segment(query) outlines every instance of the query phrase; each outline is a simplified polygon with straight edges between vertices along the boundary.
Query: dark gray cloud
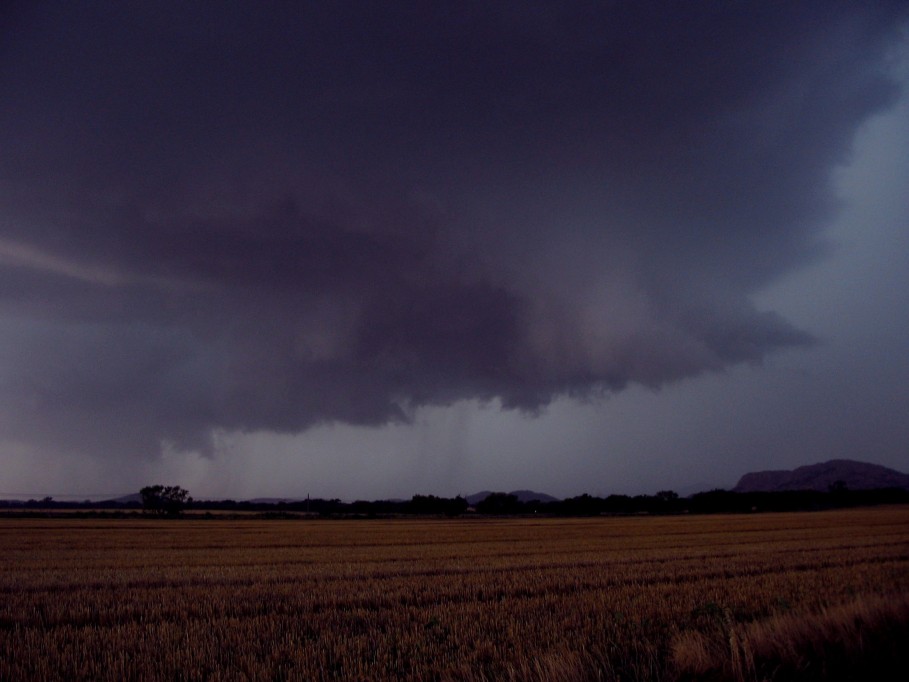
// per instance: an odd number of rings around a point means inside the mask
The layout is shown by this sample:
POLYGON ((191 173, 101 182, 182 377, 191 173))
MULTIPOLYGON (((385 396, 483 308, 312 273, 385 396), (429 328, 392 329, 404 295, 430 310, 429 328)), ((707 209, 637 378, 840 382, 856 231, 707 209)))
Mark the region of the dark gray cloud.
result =
POLYGON ((214 430, 297 432, 324 421, 375 424, 408 419, 414 408, 476 398, 534 411, 561 394, 587 398, 638 383, 654 387, 813 342, 794 322, 755 307, 750 298, 762 287, 823 253, 821 229, 836 209, 829 174, 847 155, 856 129, 897 94, 886 72, 888 51, 903 35, 905 3, 567 3, 421 3, 321 5, 114 3, 13 4, 4 14, 0 63, 0 428, 6 439, 90 453, 154 453, 164 444, 207 450, 214 430))

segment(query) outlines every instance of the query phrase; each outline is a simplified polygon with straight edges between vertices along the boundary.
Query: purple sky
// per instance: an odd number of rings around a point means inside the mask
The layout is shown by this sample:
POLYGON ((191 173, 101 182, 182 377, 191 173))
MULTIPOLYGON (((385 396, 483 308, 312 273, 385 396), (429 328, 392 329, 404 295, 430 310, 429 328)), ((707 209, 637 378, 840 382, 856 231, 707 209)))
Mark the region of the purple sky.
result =
POLYGON ((120 494, 154 482, 181 484, 197 497, 314 496, 369 499, 530 487, 560 496, 729 487, 746 471, 851 457, 909 471, 909 11, 905 2, 693 2, 525 3, 7 2, 0 13, 0 496, 120 494))

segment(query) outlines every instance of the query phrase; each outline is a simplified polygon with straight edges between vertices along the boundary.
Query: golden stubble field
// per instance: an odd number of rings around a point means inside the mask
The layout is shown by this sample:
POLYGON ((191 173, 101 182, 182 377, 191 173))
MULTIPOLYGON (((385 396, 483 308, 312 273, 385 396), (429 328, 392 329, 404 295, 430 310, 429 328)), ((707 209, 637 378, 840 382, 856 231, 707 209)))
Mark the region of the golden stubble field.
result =
POLYGON ((0 519, 0 680, 480 680, 849 679, 857 668, 880 677, 909 641, 909 507, 811 513, 575 519, 296 520, 0 519))

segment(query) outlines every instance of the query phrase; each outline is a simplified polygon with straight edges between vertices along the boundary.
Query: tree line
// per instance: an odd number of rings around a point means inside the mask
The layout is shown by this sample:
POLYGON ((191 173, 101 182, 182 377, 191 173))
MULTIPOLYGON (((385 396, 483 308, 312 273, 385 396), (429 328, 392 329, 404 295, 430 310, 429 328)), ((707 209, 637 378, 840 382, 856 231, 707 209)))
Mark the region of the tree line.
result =
POLYGON ((769 511, 802 511, 888 504, 909 504, 909 491, 898 488, 850 491, 845 485, 833 485, 828 491, 738 492, 718 489, 683 497, 668 489, 652 495, 629 495, 614 494, 603 497, 586 494, 555 501, 521 500, 515 495, 500 492, 492 493, 472 506, 461 496, 449 498, 418 494, 407 500, 388 500, 343 502, 339 499, 309 499, 296 501, 264 502, 226 500, 195 500, 180 486, 158 485, 142 487, 138 501, 76 502, 56 501, 51 498, 26 501, 0 501, 0 509, 81 509, 142 512, 148 515, 163 517, 176 517, 186 510, 247 513, 252 512, 268 516, 374 517, 403 516, 442 516, 453 517, 473 514, 491 516, 578 516, 703 513, 745 513, 769 511))

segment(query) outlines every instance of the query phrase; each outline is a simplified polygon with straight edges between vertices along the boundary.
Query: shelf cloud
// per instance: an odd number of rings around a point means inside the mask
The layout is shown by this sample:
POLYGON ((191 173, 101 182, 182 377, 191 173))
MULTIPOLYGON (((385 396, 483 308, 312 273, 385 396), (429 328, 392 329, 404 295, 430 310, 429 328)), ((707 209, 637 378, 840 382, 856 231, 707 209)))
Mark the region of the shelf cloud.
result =
POLYGON ((417 408, 474 399, 534 413, 562 395, 587 400, 639 384, 655 388, 818 341, 795 320, 755 305, 756 292, 826 254, 823 230, 838 210, 830 173, 848 158, 858 128, 894 102, 899 91, 889 67, 907 20, 906 3, 483 3, 203 4, 124 2, 110 5, 13 3, 4 10, 0 78, 0 430, 5 440, 95 455, 148 457, 166 447, 210 451, 218 431, 297 433, 322 423, 374 425, 409 421, 417 408))

